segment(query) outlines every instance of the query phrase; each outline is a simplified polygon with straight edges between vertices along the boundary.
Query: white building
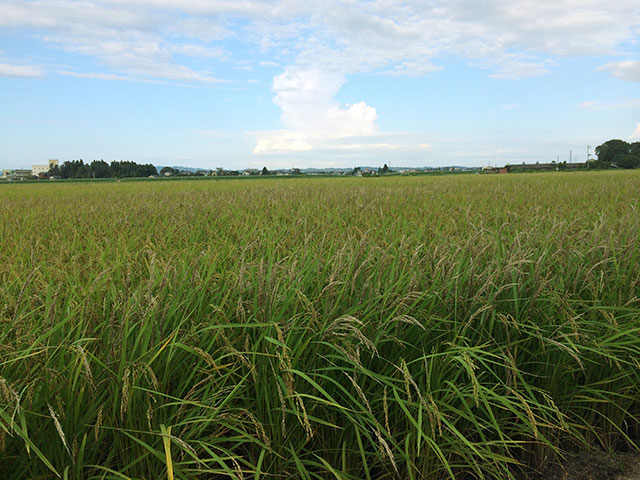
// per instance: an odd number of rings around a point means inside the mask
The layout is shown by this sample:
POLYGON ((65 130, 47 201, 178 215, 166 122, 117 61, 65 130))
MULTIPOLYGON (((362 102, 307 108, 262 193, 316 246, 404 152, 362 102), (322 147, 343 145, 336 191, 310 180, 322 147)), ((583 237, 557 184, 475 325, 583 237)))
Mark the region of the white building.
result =
POLYGON ((32 175, 37 176, 41 174, 47 173, 49 170, 49 166, 47 165, 32 165, 32 167, 31 171, 32 175))
POLYGON ((31 171, 32 175, 37 176, 40 174, 44 174, 47 173, 56 166, 58 166, 58 162, 59 163, 57 159, 49 159, 48 161, 48 165, 33 165, 31 171))

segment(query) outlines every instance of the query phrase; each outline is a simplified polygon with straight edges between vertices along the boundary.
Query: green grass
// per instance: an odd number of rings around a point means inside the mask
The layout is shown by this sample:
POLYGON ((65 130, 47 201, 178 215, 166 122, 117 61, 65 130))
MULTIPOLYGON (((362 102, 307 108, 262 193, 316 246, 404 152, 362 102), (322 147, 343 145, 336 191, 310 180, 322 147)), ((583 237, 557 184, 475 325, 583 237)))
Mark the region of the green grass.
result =
POLYGON ((92 183, 0 186, 0 477, 16 479, 186 479, 239 478, 365 479, 524 478, 567 450, 595 448, 607 450, 632 446, 640 426, 640 173, 636 172, 598 172, 548 175, 416 177, 213 181, 92 183))

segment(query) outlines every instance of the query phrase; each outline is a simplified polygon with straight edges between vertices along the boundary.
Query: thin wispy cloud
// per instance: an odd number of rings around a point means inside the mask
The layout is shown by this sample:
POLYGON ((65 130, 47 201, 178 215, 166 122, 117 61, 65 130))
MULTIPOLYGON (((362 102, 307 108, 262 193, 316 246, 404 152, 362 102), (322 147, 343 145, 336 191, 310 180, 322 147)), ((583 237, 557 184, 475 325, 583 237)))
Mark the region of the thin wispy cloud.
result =
POLYGON ((41 67, 29 65, 18 65, 6 63, 0 63, 0 77, 21 78, 35 78, 42 77, 44 73, 41 67))
POLYGON ((113 81, 120 81, 135 82, 159 84, 164 84, 168 82, 158 80, 141 78, 115 74, 90 72, 77 72, 66 70, 59 70, 55 72, 60 75, 78 78, 94 79, 98 80, 113 81))
POLYGON ((589 100, 581 102, 579 106, 584 109, 593 110, 610 110, 633 109, 640 109, 640 98, 633 98, 635 99, 630 99, 620 102, 604 102, 596 100, 589 100))
POLYGON ((626 61, 611 62, 601 67, 599 69, 607 72, 616 78, 633 82, 640 82, 640 60, 624 60, 626 61))

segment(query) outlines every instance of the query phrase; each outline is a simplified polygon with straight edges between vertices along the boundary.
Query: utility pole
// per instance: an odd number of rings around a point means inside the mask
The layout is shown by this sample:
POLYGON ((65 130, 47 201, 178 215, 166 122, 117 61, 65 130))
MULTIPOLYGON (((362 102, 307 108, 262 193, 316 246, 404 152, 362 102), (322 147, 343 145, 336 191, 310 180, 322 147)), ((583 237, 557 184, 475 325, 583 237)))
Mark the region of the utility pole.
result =
POLYGON ((572 150, 570 150, 569 155, 569 164, 573 163, 572 162, 572 150))
POLYGON ((590 158, 590 145, 587 145, 587 163, 589 162, 590 158))

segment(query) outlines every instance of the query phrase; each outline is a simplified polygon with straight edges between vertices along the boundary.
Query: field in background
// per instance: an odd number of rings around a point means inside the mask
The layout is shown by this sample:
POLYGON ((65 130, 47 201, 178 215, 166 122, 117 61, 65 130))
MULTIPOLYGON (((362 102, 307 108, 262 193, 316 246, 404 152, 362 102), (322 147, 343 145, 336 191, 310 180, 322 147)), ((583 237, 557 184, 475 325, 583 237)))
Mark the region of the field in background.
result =
POLYGON ((361 178, 188 182, 27 185, 0 185, 0 478, 44 478, 95 479, 328 478, 361 479, 525 478, 566 450, 629 448, 640 435, 640 172, 391 178, 361 178))

